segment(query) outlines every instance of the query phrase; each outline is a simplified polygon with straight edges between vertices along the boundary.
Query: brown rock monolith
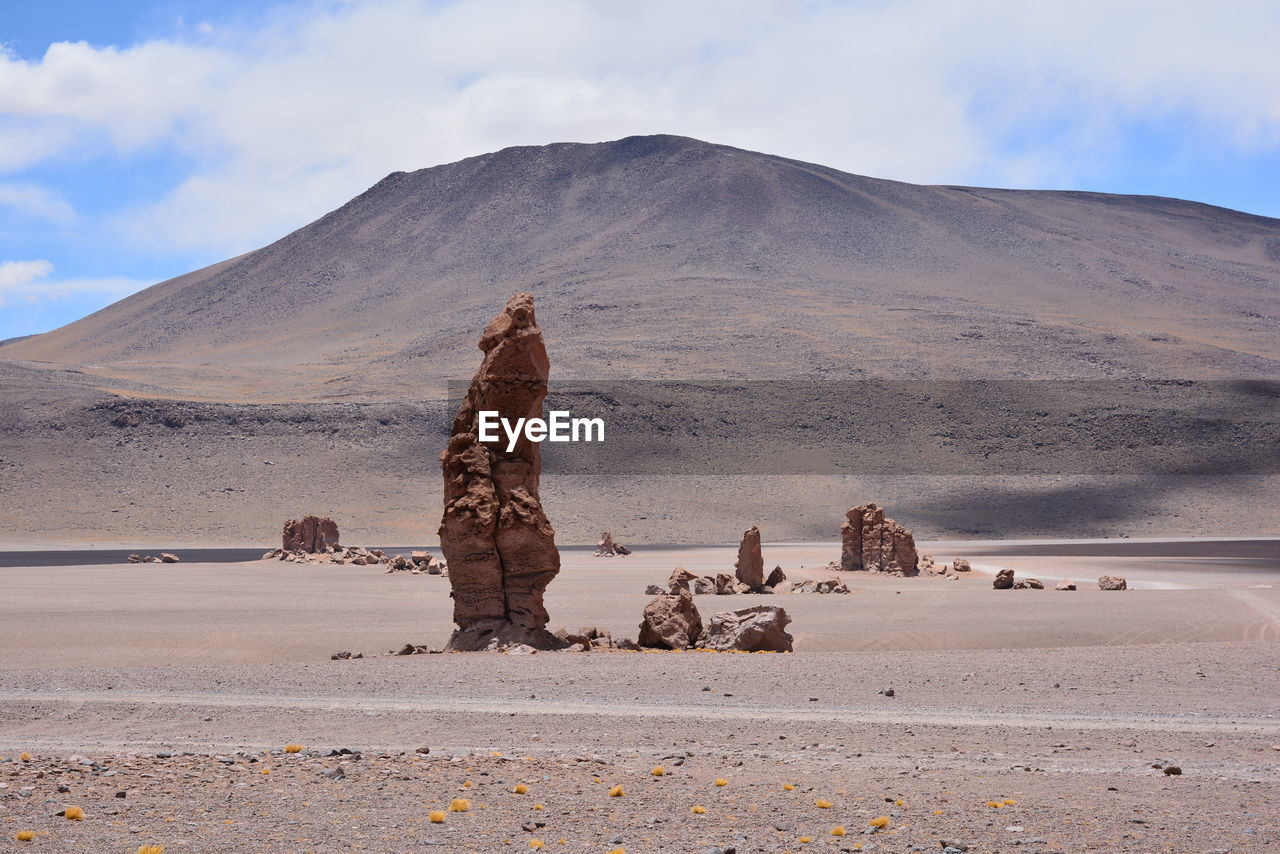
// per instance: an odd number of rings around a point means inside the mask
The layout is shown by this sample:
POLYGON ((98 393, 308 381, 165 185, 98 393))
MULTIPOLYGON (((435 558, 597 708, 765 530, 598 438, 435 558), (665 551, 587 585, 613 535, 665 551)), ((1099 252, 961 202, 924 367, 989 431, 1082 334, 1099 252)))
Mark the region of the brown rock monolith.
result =
POLYGON ((310 554, 331 552, 339 546, 339 532, 336 524, 331 518, 309 515, 299 519, 290 519, 283 525, 282 546, 286 552, 302 552, 310 554))
POLYGON ((1014 578, 1015 572, 1011 569, 1000 569, 993 580, 993 589, 1012 589, 1014 586, 1014 578))
POLYGON ((739 582, 746 585, 751 591, 757 590, 764 585, 764 574, 759 527, 754 526, 744 532, 739 548, 738 556, 735 566, 735 575, 739 582))
POLYGON ((479 412, 490 411, 508 420, 541 417, 549 373, 549 362, 530 293, 517 293, 485 329, 479 345, 485 355, 454 420, 448 446, 441 456, 444 484, 444 511, 438 535, 448 566, 454 604, 454 620, 458 627, 448 643, 449 650, 474 650, 512 643, 547 649, 564 645, 545 628, 548 618, 542 594, 560 569, 560 557, 554 542, 554 531, 539 501, 540 445, 521 435, 510 452, 505 439, 484 444, 478 437, 479 412))
POLYGON ((847 520, 841 527, 842 542, 841 569, 845 571, 871 571, 913 576, 918 574, 918 557, 911 532, 893 520, 886 517, 883 510, 874 504, 851 508, 846 514, 847 520))
POLYGON ((644 610, 637 643, 642 647, 677 649, 686 649, 695 643, 702 634, 702 621, 690 593, 686 591, 676 595, 660 595, 647 604, 644 610))

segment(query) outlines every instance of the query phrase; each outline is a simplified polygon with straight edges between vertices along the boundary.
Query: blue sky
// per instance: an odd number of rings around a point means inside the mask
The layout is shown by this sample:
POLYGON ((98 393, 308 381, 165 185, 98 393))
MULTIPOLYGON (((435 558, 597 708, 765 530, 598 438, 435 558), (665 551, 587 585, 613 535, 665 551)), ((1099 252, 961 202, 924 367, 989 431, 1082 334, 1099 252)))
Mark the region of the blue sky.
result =
POLYGON ((392 170, 422 168, 511 145, 611 139, 637 133, 677 133, 823 163, 860 174, 922 182, 1174 195, 1280 218, 1280 65, 1272 57, 1280 36, 1280 3, 1231 0, 1210 5, 1142 0, 1045 4, 1009 0, 864 2, 778 0, 609 2, 493 0, 300 0, 276 4, 227 0, 0 0, 0 339, 53 329, 152 283, 268 243, 340 204, 392 170))

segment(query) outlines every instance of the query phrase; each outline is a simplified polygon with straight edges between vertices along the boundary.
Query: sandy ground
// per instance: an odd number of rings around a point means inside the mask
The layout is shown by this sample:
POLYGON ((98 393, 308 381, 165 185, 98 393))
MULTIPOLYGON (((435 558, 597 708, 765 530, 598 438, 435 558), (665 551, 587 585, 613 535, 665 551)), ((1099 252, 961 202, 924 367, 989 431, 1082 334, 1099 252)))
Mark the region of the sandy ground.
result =
MULTIPOLYGON (((1280 587, 1273 572, 1207 570, 1178 555, 1129 555, 1131 572, 1151 572, 1150 584, 1125 592, 993 591, 981 572, 959 580, 848 577, 852 595, 774 595, 792 616, 797 653, 786 655, 621 652, 391 656, 329 662, 337 648, 377 654, 408 641, 441 646, 450 629, 447 580, 366 569, 273 563, 0 568, 0 850, 135 852, 142 843, 177 851, 527 851, 535 839, 552 852, 941 850, 940 841, 960 840, 972 851, 1265 852, 1280 843, 1280 587), (429 821, 456 796, 471 800, 472 810, 429 821), (55 815, 69 805, 85 809, 83 822, 55 815), (39 834, 29 845, 14 840, 23 828, 39 834), (280 752, 291 741, 307 748, 294 756, 280 752), (867 823, 880 815, 891 821, 878 832, 867 823)), ((571 551, 548 597, 554 626, 594 625, 634 637, 647 583, 660 583, 677 563, 701 573, 731 568, 733 549, 639 550, 633 557, 606 560, 571 551)), ((1043 546, 970 546, 974 561, 1048 573, 1046 560, 1067 562, 1078 581, 1102 557, 1045 555, 1043 546)), ((824 573, 833 545, 766 546, 766 558, 798 578, 824 573)), ((765 600, 698 596, 703 614, 765 600)))

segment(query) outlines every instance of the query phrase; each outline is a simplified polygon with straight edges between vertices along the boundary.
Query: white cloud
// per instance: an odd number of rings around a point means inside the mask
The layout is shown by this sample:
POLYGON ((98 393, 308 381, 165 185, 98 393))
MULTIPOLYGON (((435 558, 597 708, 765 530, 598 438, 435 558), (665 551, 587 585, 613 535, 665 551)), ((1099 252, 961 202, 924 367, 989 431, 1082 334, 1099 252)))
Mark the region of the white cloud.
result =
POLYGON ((0 307, 5 306, 10 298, 17 297, 28 303, 33 303, 91 294, 105 295, 114 298, 120 298, 139 291, 154 283, 121 277, 50 279, 55 269, 51 261, 41 260, 0 261, 0 307))
POLYGON ((76 217, 75 212, 71 206, 47 188, 35 184, 0 184, 0 206, 13 208, 29 216, 59 224, 68 224, 74 221, 76 217))
POLYGON ((811 160, 864 174, 926 182, 959 182, 970 176, 1005 184, 1065 183, 1091 168, 1089 158, 1127 122, 1185 116, 1226 145, 1247 151, 1280 146, 1280 64, 1274 61, 1274 35, 1280 31, 1280 4, 1259 0, 1201 4, 1098 0, 1056 4, 1003 0, 959 4, 946 0, 852 3, 771 0, 629 3, 375 0, 359 3, 289 4, 248 29, 240 24, 178 29, 182 36, 117 49, 57 43, 37 62, 0 54, 0 170, 103 145, 126 155, 160 150, 191 162, 190 172, 165 197, 119 212, 115 226, 136 243, 232 253, 253 247, 336 206, 392 170, 420 168, 511 145, 611 139, 637 133, 670 132, 811 160), (1006 139, 1020 128, 1049 120, 1065 130, 1008 153, 1006 139), (5 140, 42 139, 5 155, 5 140))

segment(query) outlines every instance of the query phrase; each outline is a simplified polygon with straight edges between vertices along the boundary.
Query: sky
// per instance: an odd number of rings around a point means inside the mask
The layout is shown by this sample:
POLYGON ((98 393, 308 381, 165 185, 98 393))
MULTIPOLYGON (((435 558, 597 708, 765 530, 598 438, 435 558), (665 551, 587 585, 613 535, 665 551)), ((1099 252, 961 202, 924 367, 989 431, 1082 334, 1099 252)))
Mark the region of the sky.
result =
POLYGON ((1271 0, 1074 0, 1070 3, 1017 0, 732 0, 289 0, 0 0, 0 340, 54 329, 151 284, 272 242, 339 205, 393 171, 423 168, 514 145, 600 141, 647 133, 672 133, 815 162, 855 173, 915 182, 1164 195, 1280 218, 1280 4, 1271 0))

